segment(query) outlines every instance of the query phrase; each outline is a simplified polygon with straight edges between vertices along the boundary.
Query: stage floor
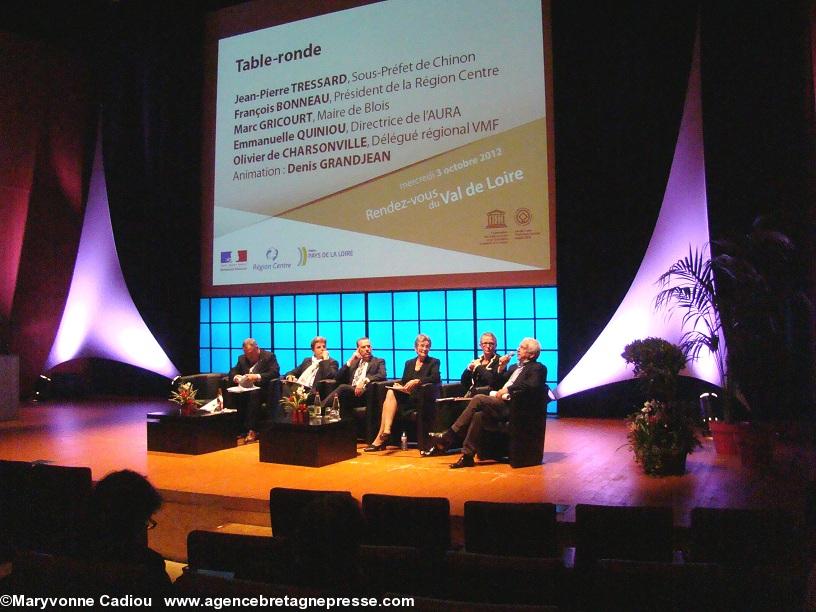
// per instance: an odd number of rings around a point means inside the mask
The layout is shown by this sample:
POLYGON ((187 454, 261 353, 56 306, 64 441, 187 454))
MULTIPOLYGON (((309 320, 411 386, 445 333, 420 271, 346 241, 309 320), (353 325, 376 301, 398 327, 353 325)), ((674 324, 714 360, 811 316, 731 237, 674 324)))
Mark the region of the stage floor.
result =
POLYGON ((22 405, 19 420, 0 422, 0 459, 44 461, 62 465, 90 466, 96 481, 112 470, 127 468, 145 474, 164 496, 166 503, 158 516, 159 528, 150 532, 152 542, 168 559, 183 560, 185 535, 192 529, 211 529, 227 524, 253 525, 268 530, 268 494, 274 486, 348 490, 359 499, 366 493, 444 497, 450 500, 452 516, 461 516, 466 500, 561 503, 570 506, 559 520, 573 521, 575 503, 672 506, 677 526, 686 526, 692 507, 781 507, 802 515, 805 484, 816 476, 813 448, 779 439, 775 444, 773 465, 762 469, 743 468, 738 457, 716 456, 711 438, 703 440, 703 448, 689 456, 685 476, 654 478, 643 475, 626 447, 626 425, 621 419, 548 418, 543 465, 517 469, 505 464, 485 462, 472 469, 451 470, 447 467, 457 456, 421 458, 415 449, 366 454, 359 445, 357 457, 318 469, 258 462, 258 443, 197 456, 146 451, 146 413, 170 408, 167 401, 113 398, 77 401, 56 401, 22 405))

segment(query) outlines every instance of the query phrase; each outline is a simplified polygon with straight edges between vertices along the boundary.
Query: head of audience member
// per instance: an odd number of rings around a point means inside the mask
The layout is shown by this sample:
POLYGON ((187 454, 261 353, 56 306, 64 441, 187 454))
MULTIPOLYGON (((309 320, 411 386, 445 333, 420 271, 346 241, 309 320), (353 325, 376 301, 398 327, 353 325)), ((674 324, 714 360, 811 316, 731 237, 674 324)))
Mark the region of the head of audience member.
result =
POLYGON ((293 540, 294 568, 297 581, 300 585, 325 589, 352 592, 363 583, 359 559, 360 546, 365 533, 364 518, 358 501, 350 496, 326 495, 314 499, 303 508, 293 540))
POLYGON ((97 483, 92 492, 89 503, 90 528, 95 531, 96 539, 100 544, 114 548, 146 547, 146 531, 156 525, 151 516, 160 508, 162 501, 161 496, 145 477, 131 470, 121 470, 109 474, 97 483))
POLYGON ((414 345, 415 350, 420 360, 424 360, 428 355, 431 348, 431 341, 430 337, 425 334, 421 333, 416 336, 415 340, 414 345))
POLYGON ((315 336, 312 340, 310 345, 313 352, 313 356, 319 359, 323 359, 327 348, 327 341, 325 337, 319 336, 315 336))
POLYGON ((363 361, 369 361, 371 357, 372 353, 372 348, 371 344, 370 339, 366 337, 362 337, 357 340, 357 352, 363 361))
POLYGON ((254 338, 247 338, 242 342, 242 347, 244 354, 247 358, 253 364, 258 361, 260 354, 260 349, 257 342, 254 338))
POLYGON ((497 344, 497 337, 491 332, 484 332, 480 338, 480 346, 485 359, 489 361, 496 354, 497 344))
POLYGON ((530 361, 535 361, 539 356, 541 351, 541 347, 538 339, 527 337, 522 339, 517 350, 517 356, 519 363, 524 363, 530 361))

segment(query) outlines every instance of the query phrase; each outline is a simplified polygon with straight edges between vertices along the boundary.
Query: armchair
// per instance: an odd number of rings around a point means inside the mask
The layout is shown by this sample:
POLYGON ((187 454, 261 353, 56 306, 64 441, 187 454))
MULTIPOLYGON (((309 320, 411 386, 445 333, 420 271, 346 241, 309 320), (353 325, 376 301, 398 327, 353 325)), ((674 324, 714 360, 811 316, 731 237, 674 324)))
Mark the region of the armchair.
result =
POLYGON ((203 400, 211 400, 215 398, 220 385, 223 378, 225 378, 224 374, 216 373, 198 373, 194 374, 176 377, 171 383, 173 390, 177 390, 180 385, 188 382, 192 383, 193 388, 198 391, 197 398, 203 400))
POLYGON ((484 430, 478 454, 481 459, 501 459, 508 458, 512 468, 523 467, 542 464, 546 423, 546 406, 550 399, 548 386, 544 385, 541 389, 535 392, 515 395, 510 401, 510 413, 509 420, 501 424, 499 430, 484 430))
MULTIPOLYGON (((439 396, 441 391, 441 385, 433 383, 424 383, 419 390, 411 394, 410 401, 407 409, 401 408, 397 411, 392 428, 392 435, 395 443, 402 431, 406 432, 410 444, 415 444, 421 450, 429 447, 428 436, 436 414, 436 400, 439 396)), ((371 438, 379 428, 383 403, 389 386, 394 384, 398 380, 386 380, 370 384, 373 401, 368 412, 368 430, 371 438)))
MULTIPOLYGON (((277 420, 282 411, 280 404, 282 396, 282 387, 281 380, 277 378, 271 378, 261 405, 266 407, 266 411, 261 413, 263 420, 277 420)), ((179 378, 182 383, 188 378, 207 377, 206 382, 208 391, 211 383, 210 377, 217 377, 217 381, 216 389, 220 386, 225 398, 225 402, 229 402, 226 389, 234 385, 227 375, 221 374, 199 374, 179 378)), ((215 397, 215 392, 211 395, 200 395, 201 399, 211 399, 215 397)), ((194 388, 200 388, 194 381, 194 388)))
MULTIPOLYGON (((377 393, 374 387, 375 382, 368 386, 363 396, 366 402, 361 406, 344 406, 341 402, 341 419, 354 418, 355 422, 356 434, 357 439, 366 442, 372 438, 376 434, 379 424, 378 422, 372 424, 371 420, 371 416, 375 411, 375 404, 377 400, 377 393)), ((339 386, 339 382, 334 379, 324 379, 315 384, 321 398, 325 398, 339 386)))

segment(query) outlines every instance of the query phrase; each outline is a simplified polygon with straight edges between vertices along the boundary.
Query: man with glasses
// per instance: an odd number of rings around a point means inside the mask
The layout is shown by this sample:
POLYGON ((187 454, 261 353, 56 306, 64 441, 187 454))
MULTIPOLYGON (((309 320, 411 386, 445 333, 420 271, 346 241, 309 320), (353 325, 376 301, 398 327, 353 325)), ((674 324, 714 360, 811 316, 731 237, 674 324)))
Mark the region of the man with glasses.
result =
MULTIPOLYGON (((485 331, 480 337, 480 346, 483 354, 471 361, 463 372, 460 380, 462 389, 466 390, 463 397, 470 398, 476 395, 498 390, 502 383, 502 374, 513 353, 499 357, 496 352, 497 346, 497 338, 491 331, 485 331)), ((454 439, 450 440, 451 444, 444 445, 441 440, 445 433, 430 433, 431 437, 437 437, 438 443, 420 452, 423 457, 428 457, 442 455, 452 446, 454 439)))
POLYGON ((504 360, 505 365, 510 358, 509 354, 501 358, 496 354, 497 342, 496 336, 490 331, 483 333, 480 338, 480 346, 483 354, 469 363, 462 374, 461 379, 462 388, 467 390, 464 397, 472 397, 478 388, 488 388, 492 390, 497 390, 501 384, 499 373, 500 362, 504 360))
POLYGON ((357 340, 357 348, 355 352, 343 366, 337 372, 336 381, 341 384, 323 400, 323 407, 331 406, 336 396, 339 401, 341 418, 351 418, 353 414, 353 408, 366 405, 366 393, 369 383, 387 379, 385 360, 373 356, 371 343, 368 338, 364 337, 357 340))

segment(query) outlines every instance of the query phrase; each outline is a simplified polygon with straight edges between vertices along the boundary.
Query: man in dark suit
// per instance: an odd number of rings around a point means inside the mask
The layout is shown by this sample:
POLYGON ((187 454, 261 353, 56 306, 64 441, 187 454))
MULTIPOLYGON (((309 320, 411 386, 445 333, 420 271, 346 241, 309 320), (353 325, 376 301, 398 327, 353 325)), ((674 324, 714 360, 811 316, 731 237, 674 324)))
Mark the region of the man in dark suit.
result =
POLYGON ((364 337, 357 340, 357 350, 337 373, 336 378, 339 385, 335 390, 324 399, 323 406, 328 408, 333 402, 335 397, 339 399, 341 418, 351 418, 353 414, 353 407, 366 406, 368 383, 385 380, 387 376, 385 360, 372 356, 372 347, 369 339, 364 337))
POLYGON ((546 386, 547 368, 537 361, 541 351, 540 343, 534 338, 524 338, 517 349, 518 363, 506 370, 504 369, 511 356, 506 355, 500 358, 498 372, 503 378, 503 385, 498 391, 491 391, 489 395, 478 395, 473 398, 460 416, 448 430, 441 434, 431 434, 438 439, 434 447, 437 452, 426 453, 431 455, 447 450, 464 437, 462 445, 462 453, 458 461, 449 466, 454 469, 475 466, 474 458, 480 443, 482 431, 498 429, 498 425, 509 418, 509 400, 515 395, 533 391, 540 392, 546 386))
MULTIPOLYGON (((338 370, 338 362, 329 356, 326 337, 317 336, 312 339, 310 346, 313 352, 312 356, 307 358, 297 367, 286 373, 285 380, 290 383, 297 383, 309 389, 313 389, 318 382, 324 379, 332 379, 336 377, 338 370)), ((290 394, 292 385, 285 385, 285 394, 290 394)))
POLYGON ((235 385, 245 388, 258 387, 251 390, 238 393, 229 392, 225 394, 225 407, 237 409, 242 429, 241 433, 247 443, 255 441, 259 411, 263 401, 269 394, 269 387, 272 380, 278 378, 280 374, 280 369, 274 353, 260 349, 255 338, 246 338, 242 344, 243 353, 228 374, 228 380, 235 385))

